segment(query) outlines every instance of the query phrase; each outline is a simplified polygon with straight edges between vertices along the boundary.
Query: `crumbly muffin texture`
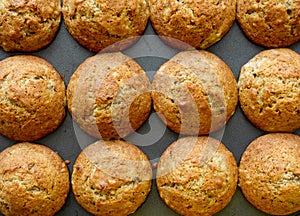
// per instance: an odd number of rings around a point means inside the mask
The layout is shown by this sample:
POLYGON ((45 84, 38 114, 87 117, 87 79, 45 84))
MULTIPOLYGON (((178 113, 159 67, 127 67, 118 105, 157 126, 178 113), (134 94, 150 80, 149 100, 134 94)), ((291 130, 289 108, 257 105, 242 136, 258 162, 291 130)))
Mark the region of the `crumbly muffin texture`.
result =
POLYGON ((205 49, 219 41, 230 29, 235 19, 236 7, 236 0, 209 0, 205 1, 193 0, 150 0, 150 20, 155 30, 167 44, 179 49, 185 49, 190 46, 199 49, 205 49))
POLYGON ((262 130, 270 132, 292 132, 300 127, 300 91, 299 87, 300 83, 300 55, 292 50, 285 48, 279 48, 262 51, 258 54, 241 68, 240 76, 238 82, 239 94, 239 98, 242 110, 249 120, 257 127, 262 130))
POLYGON ((6 51, 20 51, 31 52, 39 50, 50 44, 53 40, 59 28, 61 20, 61 4, 60 0, 2 0, 0 3, 0 46, 6 51))
POLYGON ((75 197, 79 204, 86 210, 94 215, 100 216, 104 215, 119 216, 125 216, 135 212, 138 207, 144 202, 151 189, 152 179, 152 171, 150 162, 145 154, 135 146, 122 140, 106 141, 101 140, 89 146, 83 150, 78 157, 73 167, 72 182, 72 186, 75 197))
POLYGON ((234 113, 238 99, 237 86, 235 78, 230 68, 219 58, 213 54, 207 51, 190 50, 181 52, 176 55, 167 62, 161 66, 155 75, 152 84, 152 95, 154 108, 164 122, 169 128, 177 133, 190 135, 199 134, 207 134, 222 128, 234 113))
POLYGON ((92 136, 102 139, 116 139, 127 136, 136 130, 147 120, 151 110, 151 102, 150 82, 144 70, 131 58, 119 52, 103 53, 91 57, 81 64, 71 77, 67 90, 68 108, 73 118, 85 132, 92 136))
POLYGON ((288 215, 300 210, 300 137, 294 134, 284 133, 272 133, 259 137, 251 143, 243 154, 240 162, 239 173, 239 184, 246 199, 259 210, 272 215, 288 215))
POLYGON ((24 216, 40 216, 38 215, 52 216, 61 209, 64 204, 69 191, 70 184, 69 177, 69 173, 65 163, 59 155, 47 147, 38 144, 28 143, 20 143, 9 147, 0 153, 0 212, 7 216, 23 215, 24 216))
POLYGON ((286 47, 295 43, 300 40, 300 1, 298 0, 277 1, 271 0, 237 0, 237 19, 242 29, 247 37, 253 42, 259 45, 272 48, 281 47, 286 47))
POLYGON ((119 51, 124 49, 133 44, 144 31, 148 23, 149 15, 148 0, 112 0, 108 1, 100 0, 65 0, 63 6, 63 15, 66 26, 70 33, 77 42, 88 49, 94 52, 98 52, 104 49, 119 51))
POLYGON ((236 162, 234 157, 221 142, 211 137, 202 136, 200 137, 187 137, 179 139, 169 146, 163 154, 158 162, 156 183, 160 196, 169 207, 181 215, 198 216, 207 216, 212 215, 220 211, 229 204, 237 186, 238 170, 236 162))
POLYGON ((29 55, 20 55, 6 58, 0 62, 0 133, 8 138, 21 141, 29 141, 38 139, 47 135, 55 130, 60 125, 64 118, 66 113, 66 92, 64 83, 59 74, 52 65, 42 58, 29 55))

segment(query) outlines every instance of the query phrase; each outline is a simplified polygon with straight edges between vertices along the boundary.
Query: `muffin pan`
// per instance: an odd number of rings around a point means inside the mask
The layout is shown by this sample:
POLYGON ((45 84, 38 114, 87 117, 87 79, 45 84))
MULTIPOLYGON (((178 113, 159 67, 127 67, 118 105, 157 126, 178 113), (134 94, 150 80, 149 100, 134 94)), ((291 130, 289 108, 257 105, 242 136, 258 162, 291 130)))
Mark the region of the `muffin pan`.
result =
MULTIPOLYGON (((71 36, 66 29, 63 22, 55 39, 48 47, 38 52, 30 53, 26 53, 42 57, 51 63, 61 75, 67 85, 72 74, 81 63, 87 58, 96 54, 80 46, 71 36)), ((63 122, 57 130, 45 137, 34 142, 43 144, 55 151, 65 160, 71 161, 68 165, 70 173, 76 158, 83 148, 96 140, 83 132, 73 121, 69 112, 63 122)), ((245 37, 236 21, 230 30, 223 39, 208 49, 227 63, 234 73, 236 79, 238 79, 240 68, 255 55, 265 48, 254 44, 245 37)), ((150 22, 144 34, 136 44, 122 52, 136 60, 144 69, 151 80, 159 66, 175 55, 179 51, 166 46, 155 33, 150 22)), ((124 139, 135 144, 145 152, 153 164, 157 162, 160 156, 167 147, 181 136, 169 130, 165 126, 159 119, 153 111, 149 119, 137 132, 124 139)), ((241 156, 248 144, 257 137, 265 133, 252 125, 246 118, 238 105, 236 112, 224 128, 217 132, 211 135, 216 138, 221 140, 234 155, 238 163, 241 156)), ((140 216, 151 216, 155 215, 172 216, 178 215, 167 207, 158 195, 154 179, 152 189, 146 201, 133 215, 140 216)), ((243 196, 239 188, 238 188, 230 204, 223 210, 216 215, 221 216, 238 215, 249 216, 259 216, 266 215, 253 207, 243 196)), ((78 215, 82 216, 89 215, 75 200, 72 192, 70 192, 65 205, 57 215, 78 215)), ((0 139, 0 149, 1 151, 16 142, 1 136, 0 139)), ((8 53, 0 49, 0 60, 10 56, 24 53, 8 53)), ((291 48, 300 54, 300 41, 289 48, 291 48)), ((300 129, 294 133, 300 135, 300 129)), ((295 213, 294 216, 299 215, 300 213, 295 213)))

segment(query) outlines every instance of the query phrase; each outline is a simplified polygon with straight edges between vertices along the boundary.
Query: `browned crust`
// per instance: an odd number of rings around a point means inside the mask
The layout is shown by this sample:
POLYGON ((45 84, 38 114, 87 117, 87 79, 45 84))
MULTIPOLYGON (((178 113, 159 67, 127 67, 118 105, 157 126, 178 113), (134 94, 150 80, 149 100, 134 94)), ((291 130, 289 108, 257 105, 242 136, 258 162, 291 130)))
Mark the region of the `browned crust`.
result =
POLYGON ((278 48, 276 49, 266 50, 258 54, 242 67, 238 83, 239 91, 239 100, 243 111, 247 117, 256 127, 269 132, 291 132, 300 127, 300 92, 299 88, 300 82, 300 55, 290 49, 284 48, 278 48))
POLYGON ((217 42, 229 31, 235 19, 236 7, 236 0, 211 0, 207 1, 191 0, 183 0, 179 1, 173 0, 150 0, 150 18, 155 31, 170 45, 176 48, 183 49, 189 46, 199 49, 205 49, 217 42))
POLYGON ((131 58, 121 53, 117 52, 115 53, 104 53, 96 55, 88 59, 79 66, 72 76, 69 83, 67 92, 68 104, 68 108, 73 118, 83 130, 92 136, 107 140, 126 136, 138 129, 146 120, 150 114, 152 101, 151 102, 150 84, 149 80, 144 70, 131 58))
POLYGON ((119 140, 113 141, 99 141, 87 147, 83 151, 78 157, 73 167, 72 182, 72 186, 75 197, 79 204, 90 213, 100 216, 105 215, 117 216, 128 215, 134 212, 145 200, 151 189, 152 179, 152 172, 151 165, 146 155, 135 146, 127 142, 119 140))
POLYGON ((94 52, 98 52, 106 48, 116 51, 122 50, 133 44, 144 31, 147 25, 149 16, 148 1, 144 0, 131 0, 127 1, 113 0, 108 1, 100 0, 64 0, 63 10, 64 20, 68 30, 77 42, 86 48, 94 52))
POLYGON ((243 154, 240 162, 239 173, 239 185, 247 200, 260 210, 273 215, 287 215, 296 212, 300 210, 300 137, 294 134, 282 133, 273 133, 259 137, 251 143, 243 154))
POLYGON ((238 175, 238 168, 233 154, 227 150, 225 146, 221 142, 210 137, 202 136, 200 137, 190 137, 182 138, 176 141, 168 147, 161 157, 158 164, 156 181, 158 190, 161 197, 169 207, 181 215, 198 216, 207 216, 212 215, 218 212, 228 205, 236 190, 238 175))
POLYGON ((47 46, 52 42, 59 28, 61 20, 61 4, 60 0, 11 0, 2 0, 0 3, 0 46, 6 51, 22 51, 31 52, 39 50, 47 46))
POLYGON ((14 140, 28 141, 37 139, 43 137, 52 132, 60 125, 64 118, 66 113, 66 103, 65 86, 63 81, 59 74, 52 65, 42 58, 28 55, 22 55, 6 58, 0 62, 0 121, 0 133, 14 140))
POLYGON ((194 50, 181 52, 160 67, 153 80, 152 85, 152 94, 154 109, 161 115, 163 120, 168 126, 172 130, 178 133, 185 134, 206 134, 221 129, 234 113, 238 99, 237 87, 235 78, 230 68, 219 58, 213 54, 206 51, 201 51, 194 50))
POLYGON ((59 155, 47 147, 41 145, 30 143, 18 143, 4 150, 0 155, 0 212, 8 216, 20 215, 29 216, 40 216, 38 215, 52 216, 61 209, 64 204, 69 191, 70 183, 68 170, 65 163, 59 155))
POLYGON ((285 47, 293 44, 300 40, 300 0, 283 1, 263 0, 237 0, 237 19, 244 32, 248 38, 256 44, 268 47, 276 48, 277 47, 285 47))

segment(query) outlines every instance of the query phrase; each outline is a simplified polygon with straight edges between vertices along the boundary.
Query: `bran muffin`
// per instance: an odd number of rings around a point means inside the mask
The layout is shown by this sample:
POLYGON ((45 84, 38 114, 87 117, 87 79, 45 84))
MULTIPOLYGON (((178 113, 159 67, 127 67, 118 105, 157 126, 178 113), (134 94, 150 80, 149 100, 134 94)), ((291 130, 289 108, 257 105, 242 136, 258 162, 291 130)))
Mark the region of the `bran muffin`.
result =
POLYGON ((300 91, 299 87, 300 83, 300 55, 292 50, 285 48, 277 48, 275 49, 266 50, 261 52, 254 57, 241 68, 240 76, 238 82, 239 94, 239 98, 242 110, 249 120, 259 129, 270 132, 291 132, 300 127, 300 91))
POLYGON ((87 59, 79 66, 72 76, 69 83, 67 91, 68 108, 73 118, 84 131, 90 135, 102 139, 116 139, 124 137, 135 131, 147 120, 151 110, 151 102, 150 82, 144 70, 131 58, 119 52, 101 53, 87 59))
POLYGON ((75 40, 84 47, 94 52, 98 52, 106 48, 115 51, 119 51, 128 47, 134 43, 144 31, 148 23, 149 15, 149 10, 147 0, 112 0, 108 1, 98 0, 65 0, 63 4, 63 14, 65 23, 68 30, 75 40))
POLYGON ((287 215, 296 212, 300 210, 300 137, 294 134, 284 133, 270 133, 272 134, 263 135, 252 141, 243 154, 240 162, 239 173, 239 185, 246 199, 258 209, 266 213, 274 215, 287 215))
POLYGON ((22 141, 30 141, 38 139, 47 135, 55 130, 60 125, 64 118, 66 113, 66 91, 64 83, 59 74, 52 65, 42 58, 29 55, 20 55, 6 58, 0 62, 0 133, 10 139, 22 141))
POLYGON ((237 19, 243 31, 248 38, 253 42, 259 45, 272 48, 285 47, 293 44, 300 40, 300 1, 298 0, 277 1, 271 0, 237 0, 237 19))
POLYGON ((28 216, 40 216, 38 215, 52 216, 61 209, 64 204, 70 188, 69 173, 66 164, 58 154, 45 146, 26 142, 13 145, 0 153, 0 212, 7 216, 13 216, 17 215, 28 216))
POLYGON ((199 49, 205 49, 219 41, 230 29, 235 19, 236 9, 236 0, 210 0, 206 1, 192 0, 149 0, 150 12, 150 20, 155 30, 167 44, 179 49, 185 49, 190 46, 199 49))
POLYGON ((230 68, 219 58, 215 55, 207 51, 190 50, 181 52, 176 55, 167 62, 161 66, 154 77, 152 84, 152 95, 154 108, 164 122, 169 128, 177 133, 190 135, 201 134, 206 134, 221 129, 231 117, 235 111, 238 99, 237 87, 235 78, 230 68))
POLYGON ((150 162, 147 157, 142 151, 132 144, 121 140, 107 141, 100 140, 86 147, 79 155, 73 167, 72 180, 72 188, 77 202, 86 210, 94 215, 101 216, 103 215, 118 216, 128 215, 132 213, 145 201, 147 196, 151 189, 152 179, 152 171, 150 162))
POLYGON ((196 216, 210 216, 220 211, 229 204, 236 190, 238 177, 238 168, 233 154, 219 141, 213 138, 205 136, 199 137, 187 137, 179 139, 169 146, 162 155, 158 163, 156 183, 160 196, 169 207, 181 215, 196 216))
POLYGON ((60 0, 2 0, 0 3, 0 46, 6 51, 18 51, 31 52, 39 50, 45 47, 51 43, 55 37, 59 28, 61 20, 61 4, 60 0))

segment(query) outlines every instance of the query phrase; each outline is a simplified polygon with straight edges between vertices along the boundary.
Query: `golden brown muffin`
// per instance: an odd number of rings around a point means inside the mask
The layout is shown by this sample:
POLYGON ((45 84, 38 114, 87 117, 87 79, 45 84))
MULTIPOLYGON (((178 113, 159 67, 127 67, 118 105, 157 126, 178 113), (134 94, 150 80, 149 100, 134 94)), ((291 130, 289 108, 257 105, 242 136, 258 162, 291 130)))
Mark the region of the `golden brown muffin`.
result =
POLYGON ((45 136, 54 131, 61 123, 65 117, 66 109, 66 92, 64 83, 59 74, 52 65, 42 58, 28 55, 22 55, 20 56, 8 57, 0 62, 0 133, 5 136, 14 140, 27 141, 35 140, 45 136))
POLYGON ((100 0, 65 0, 64 2, 63 9, 64 21, 70 33, 77 42, 86 48, 94 52, 98 52, 106 48, 111 50, 118 51, 126 48, 133 44, 144 31, 147 25, 149 16, 149 10, 147 0, 130 0, 126 1, 122 0, 112 0, 108 1, 100 0))
POLYGON ((152 179, 152 172, 151 165, 146 155, 139 149, 135 146, 127 142, 119 140, 107 141, 102 140, 90 145, 80 153, 73 167, 72 182, 72 186, 75 197, 79 204, 86 210, 94 215, 101 216, 103 215, 118 216, 128 215, 134 212, 145 200, 151 189, 152 179))
POLYGON ((205 49, 219 41, 230 29, 235 19, 236 9, 236 0, 209 0, 205 1, 193 0, 150 0, 150 18, 153 26, 158 35, 162 36, 162 39, 168 44, 176 48, 183 49, 187 48, 188 45, 198 49, 205 49))
POLYGON ((169 128, 177 133, 186 134, 208 134, 223 127, 233 114, 237 105, 238 97, 236 81, 231 69, 219 58, 211 52, 192 50, 180 52, 167 62, 161 66, 154 77, 152 85, 152 96, 155 110, 159 113, 159 115, 169 128))
POLYGON ((157 172, 157 186, 160 196, 169 207, 179 214, 189 216, 210 216, 222 210, 230 201, 236 190, 238 175, 238 168, 233 154, 219 141, 213 138, 205 136, 199 137, 187 137, 179 139, 169 146, 160 159, 158 163, 157 172))
POLYGON ((68 108, 73 118, 85 132, 92 136, 102 139, 111 139, 125 137, 139 128, 147 119, 151 110, 151 103, 150 82, 144 70, 131 58, 119 52, 112 53, 101 53, 89 58, 79 66, 72 76, 69 83, 67 92, 68 104, 68 108))
POLYGON ((59 155, 46 146, 30 143, 21 143, 11 146, 0 153, 0 212, 7 216, 14 216, 18 215, 23 216, 52 216, 61 209, 64 204, 69 191, 70 184, 69 177, 69 173, 65 163, 59 155))
POLYGON ((242 110, 250 121, 257 127, 262 130, 270 132, 291 132, 300 127, 300 91, 299 87, 300 83, 300 55, 290 49, 284 48, 278 48, 260 52, 241 68, 240 76, 238 81, 239 93, 239 98, 242 110))
POLYGON ((300 40, 300 1, 296 0, 292 1, 256 0, 237 0, 237 19, 242 29, 247 37, 253 42, 259 45, 273 48, 280 47, 285 47, 293 44, 300 40))
POLYGON ((287 215, 300 210, 300 137, 294 134, 284 133, 272 133, 259 137, 251 143, 243 154, 240 162, 239 173, 239 184, 246 199, 258 209, 272 215, 287 215))
POLYGON ((53 40, 59 28, 61 19, 61 4, 60 0, 0 0, 0 46, 6 51, 22 51, 31 52, 39 50, 50 44, 53 40))

